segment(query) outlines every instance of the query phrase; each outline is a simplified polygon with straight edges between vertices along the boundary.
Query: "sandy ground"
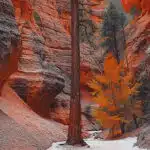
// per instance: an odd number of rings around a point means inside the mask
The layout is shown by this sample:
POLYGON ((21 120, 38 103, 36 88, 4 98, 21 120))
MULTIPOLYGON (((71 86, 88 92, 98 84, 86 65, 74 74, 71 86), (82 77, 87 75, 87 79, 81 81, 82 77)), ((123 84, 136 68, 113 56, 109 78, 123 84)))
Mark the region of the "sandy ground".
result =
POLYGON ((134 146, 135 142, 136 144, 137 138, 135 137, 130 138, 132 137, 118 140, 107 141, 92 139, 88 139, 84 141, 88 144, 88 148, 87 146, 84 147, 76 146, 62 145, 64 142, 53 143, 52 147, 51 147, 47 150, 145 150, 134 146))
POLYGON ((66 127, 60 124, 50 120, 45 119, 39 116, 30 109, 17 95, 10 87, 6 84, 3 89, 2 93, 2 97, 0 97, 0 150, 44 150, 51 146, 53 142, 61 141, 66 139, 66 131, 67 131, 66 127))
POLYGON ((29 149, 33 150, 37 148, 41 149, 40 148, 40 147, 42 148, 33 136, 24 128, 18 124, 11 118, 7 115, 1 111, 0 112, 0 150, 7 150, 11 149, 20 150, 29 149))

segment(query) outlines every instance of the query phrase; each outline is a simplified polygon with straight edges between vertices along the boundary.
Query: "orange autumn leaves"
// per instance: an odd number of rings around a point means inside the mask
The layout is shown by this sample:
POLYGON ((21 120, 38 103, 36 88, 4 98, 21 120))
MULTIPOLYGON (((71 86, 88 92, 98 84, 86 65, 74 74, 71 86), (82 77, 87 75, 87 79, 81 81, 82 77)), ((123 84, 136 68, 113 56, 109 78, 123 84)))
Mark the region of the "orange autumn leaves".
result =
POLYGON ((131 11, 132 7, 136 7, 137 9, 141 9, 141 5, 140 0, 121 0, 124 10, 128 13, 131 11))
POLYGON ((142 13, 146 12, 150 12, 150 4, 149 6, 150 1, 148 0, 121 0, 124 10, 128 13, 130 12, 133 7, 136 7, 138 10, 142 10, 142 13))
POLYGON ((137 93, 137 88, 140 84, 135 83, 133 79, 133 77, 131 73, 125 70, 123 62, 121 62, 118 64, 116 59, 114 58, 112 54, 108 54, 105 59, 104 64, 104 73, 101 75, 94 75, 92 80, 88 83, 88 86, 93 90, 92 94, 93 96, 93 100, 98 106, 96 110, 94 112, 94 116, 100 121, 101 125, 105 128, 112 128, 117 125, 119 128, 120 122, 128 122, 125 118, 124 109, 127 104, 129 104, 129 96, 137 93))

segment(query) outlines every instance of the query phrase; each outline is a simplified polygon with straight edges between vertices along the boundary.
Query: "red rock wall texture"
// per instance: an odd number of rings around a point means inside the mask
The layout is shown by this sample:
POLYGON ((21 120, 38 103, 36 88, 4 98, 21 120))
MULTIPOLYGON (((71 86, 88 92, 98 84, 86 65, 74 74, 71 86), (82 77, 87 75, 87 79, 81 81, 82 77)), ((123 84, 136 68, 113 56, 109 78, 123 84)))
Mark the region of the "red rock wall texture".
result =
POLYGON ((150 13, 150 7, 149 2, 150 4, 149 0, 121 0, 123 5, 126 12, 129 13, 133 7, 135 7, 140 10, 142 11, 142 15, 144 15, 146 13, 150 13))
POLYGON ((149 14, 145 14, 144 16, 136 20, 137 21, 133 24, 129 24, 126 28, 127 38, 127 49, 126 49, 128 57, 129 64, 129 68, 134 71, 136 71, 140 68, 137 68, 147 59, 149 59, 149 52, 150 38, 149 34, 150 24, 150 16, 149 14))
MULTIPOLYGON (((69 9, 70 5, 69 1, 43 0, 12 0, 15 10, 15 14, 21 37, 21 45, 22 53, 19 62, 18 72, 14 74, 10 77, 9 82, 21 98, 25 100, 32 108, 34 110, 40 114, 44 115, 48 115, 49 109, 51 106, 53 111, 53 106, 54 108, 57 100, 57 105, 61 106, 65 103, 67 106, 67 111, 68 111, 70 88, 71 59, 71 42, 69 30, 70 30, 70 11, 69 9)), ((89 45, 85 44, 81 44, 81 65, 88 67, 96 68, 94 57, 97 57, 97 54, 93 53, 91 54, 92 49, 89 45)), ((91 5, 95 3, 101 4, 101 2, 91 1, 91 5)), ((99 12, 94 10, 97 8, 93 8, 93 13, 97 12, 98 16, 99 12)))
POLYGON ((33 1, 33 4, 26 0, 21 0, 19 1, 13 1, 16 15, 16 18, 18 25, 21 37, 21 46, 22 52, 19 65, 18 72, 11 76, 9 81, 12 86, 18 94, 22 98, 38 113, 44 115, 48 115, 50 105, 54 102, 55 96, 61 92, 64 87, 64 78, 62 75, 62 70, 59 69, 61 66, 67 69, 70 59, 65 59, 62 57, 67 57, 68 53, 64 56, 62 52, 69 51, 69 41, 66 36, 65 31, 59 22, 57 18, 57 12, 54 8, 54 2, 45 0, 39 1, 33 1), (38 17, 39 15, 42 22, 41 26, 36 25, 36 19, 40 19, 38 17), (38 16, 34 16, 35 11, 38 16), (60 59, 56 59, 57 56, 60 59))
POLYGON ((7 0, 0 0, 0 90, 10 75, 16 71, 17 71, 18 58, 20 54, 19 39, 19 33, 15 19, 13 8, 11 1, 7 0))

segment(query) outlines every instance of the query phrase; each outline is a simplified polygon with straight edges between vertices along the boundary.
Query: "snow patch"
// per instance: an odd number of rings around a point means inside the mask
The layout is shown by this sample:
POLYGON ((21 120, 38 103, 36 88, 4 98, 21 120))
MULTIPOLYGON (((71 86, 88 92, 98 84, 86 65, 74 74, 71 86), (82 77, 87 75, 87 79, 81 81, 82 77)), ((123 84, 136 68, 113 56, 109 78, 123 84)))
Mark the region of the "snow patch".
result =
POLYGON ((141 149, 137 147, 134 147, 135 142, 136 144, 137 138, 135 137, 133 138, 129 138, 118 140, 107 141, 99 140, 89 139, 85 140, 86 142, 90 147, 89 148, 87 147, 81 147, 75 146, 63 145, 64 144, 66 143, 64 142, 53 143, 52 147, 46 150, 147 150, 145 149, 141 149))

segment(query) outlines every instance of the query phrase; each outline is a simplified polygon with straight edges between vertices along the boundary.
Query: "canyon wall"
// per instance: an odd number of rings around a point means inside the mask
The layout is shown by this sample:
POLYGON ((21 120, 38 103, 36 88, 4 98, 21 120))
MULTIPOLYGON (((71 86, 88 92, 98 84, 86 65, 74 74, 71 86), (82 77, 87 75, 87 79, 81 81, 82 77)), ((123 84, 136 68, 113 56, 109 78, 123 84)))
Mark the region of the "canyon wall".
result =
POLYGON ((63 75, 63 71, 69 67, 69 63, 70 59, 65 59, 62 57, 68 57, 66 52, 69 51, 69 41, 66 36, 65 31, 59 22, 57 16, 57 12, 54 8, 55 3, 52 1, 43 0, 41 1, 33 1, 33 4, 26 0, 20 1, 14 0, 13 2, 15 10, 16 18, 18 25, 21 37, 21 47, 22 51, 21 56, 19 62, 18 72, 12 75, 9 81, 11 85, 22 99, 27 102, 30 107, 35 111, 40 114, 45 116, 48 115, 50 106, 54 101, 55 96, 60 93, 64 89, 65 83, 63 75), (40 25, 36 22, 39 21, 40 25), (66 54, 65 56, 62 54, 66 54), (64 51, 64 53, 61 52, 64 51))
POLYGON ((0 91, 6 81, 10 75, 16 71, 17 71, 18 57, 20 57, 20 50, 19 33, 15 19, 14 12, 12 4, 13 3, 9 0, 0 0, 0 35, 1 33, 0 40, 0 91))
POLYGON ((149 92, 150 90, 150 43, 150 16, 148 12, 141 16, 132 24, 128 25, 126 29, 127 37, 127 57, 129 65, 130 70, 134 72, 137 80, 141 85, 137 99, 142 100, 144 117, 139 118, 139 126, 140 124, 141 123, 146 125, 141 129, 140 128, 141 132, 138 137, 137 145, 140 147, 145 148, 150 148, 150 142, 149 144, 150 138, 150 129, 149 125, 150 119, 150 100, 149 102, 150 96, 149 92))
MULTIPOLYGON (((21 38, 21 48, 22 52, 19 60, 19 64, 18 71, 9 78, 9 83, 11 86, 24 101, 36 112, 43 116, 49 117, 65 124, 68 123, 69 104, 70 96, 70 88, 71 66, 71 49, 70 26, 70 5, 69 1, 43 0, 12 0, 14 7, 16 19, 21 38)), ((81 69, 83 70, 87 68, 89 69, 98 70, 98 66, 95 60, 99 58, 98 52, 93 49, 88 43, 81 43, 81 69)), ((104 6, 103 1, 90 1, 92 2, 87 4, 92 8, 92 18, 88 18, 96 22, 95 16, 101 18, 102 11, 104 10, 104 6), (102 6, 100 12, 97 10, 102 6)), ((86 1, 85 5, 88 3, 86 1)))
MULTIPOLYGON (((0 34, 1 32, 0 41, 1 50, 0 57, 1 58, 0 65, 0 90, 4 83, 9 78, 8 82, 16 92, 33 110, 43 116, 50 117, 55 120, 62 123, 67 124, 68 122, 70 91, 71 63, 71 57, 70 18, 70 4, 68 0, 58 1, 60 0, 13 0, 0 0, 0 34)), ((149 99, 150 97, 149 93, 150 87, 149 79, 150 51, 150 20, 149 9, 144 7, 144 12, 135 22, 128 25, 125 30, 126 34, 127 43, 126 47, 129 69, 136 73, 138 80, 143 83, 141 91, 141 97, 138 97, 143 100, 143 110, 146 116, 146 120, 149 121, 150 115, 149 111, 150 107, 149 99)), ((81 43, 81 72, 93 70, 100 71, 98 60, 100 60, 102 55, 99 49, 95 51, 88 43, 81 43)), ((105 4, 103 0, 91 0, 90 3, 85 0, 84 4, 90 8, 91 13, 89 19, 93 21, 98 27, 106 4, 105 4)), ((149 141, 142 138, 148 139, 149 133, 149 127, 147 127, 139 137, 139 141, 138 145, 147 147, 149 141)), ((87 102, 82 101, 83 105, 83 112, 85 108, 90 103, 84 104, 87 102)), ((85 121, 83 125, 87 125, 87 121, 84 116, 85 121)), ((143 0, 143 7, 146 1, 143 0)), ((99 36, 94 39, 99 40, 99 36)), ((83 85, 83 91, 86 91, 83 85)), ((85 97, 81 98, 85 100, 85 97)))

